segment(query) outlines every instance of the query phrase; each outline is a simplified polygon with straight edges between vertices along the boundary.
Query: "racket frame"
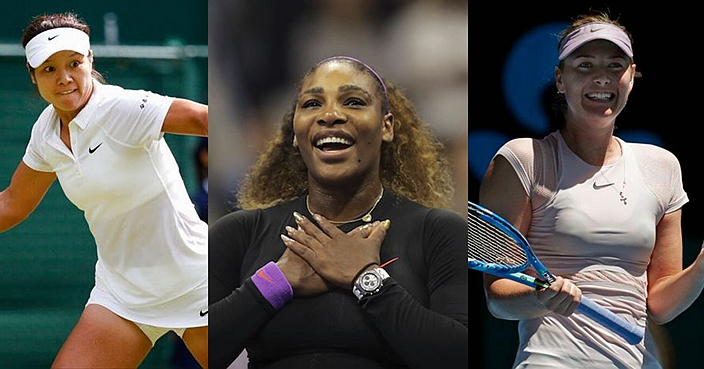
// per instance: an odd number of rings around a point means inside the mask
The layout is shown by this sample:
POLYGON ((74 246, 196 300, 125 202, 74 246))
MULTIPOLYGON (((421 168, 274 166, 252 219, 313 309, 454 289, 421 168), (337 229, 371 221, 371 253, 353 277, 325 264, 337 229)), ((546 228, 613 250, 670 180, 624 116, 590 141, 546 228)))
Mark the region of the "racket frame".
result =
MULTIPOLYGON (((555 278, 537 257, 525 236, 510 223, 497 214, 482 206, 468 201, 468 223, 469 221, 469 213, 473 213, 484 221, 495 226, 507 235, 515 240, 523 249, 527 257, 527 264, 511 267, 498 264, 485 262, 468 257, 468 267, 472 269, 487 273, 503 278, 507 278, 534 288, 548 288, 555 278), (533 277, 522 272, 526 270, 531 265, 544 280, 533 277)), ((626 320, 586 297, 582 297, 577 310, 616 333, 631 344, 637 344, 642 341, 645 333, 645 328, 626 320)))

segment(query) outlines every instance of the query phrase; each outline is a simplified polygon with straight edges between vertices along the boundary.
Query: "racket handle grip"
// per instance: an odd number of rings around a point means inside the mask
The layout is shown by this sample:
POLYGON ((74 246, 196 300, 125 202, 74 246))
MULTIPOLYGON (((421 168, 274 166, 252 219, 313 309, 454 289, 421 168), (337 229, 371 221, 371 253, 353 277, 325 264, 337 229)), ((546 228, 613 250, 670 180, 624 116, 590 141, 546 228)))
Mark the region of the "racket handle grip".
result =
POLYGON ((635 324, 628 321, 603 307, 592 300, 582 296, 581 302, 577 309, 579 311, 590 318, 616 333, 623 338, 629 343, 634 345, 640 343, 644 337, 645 329, 635 324))

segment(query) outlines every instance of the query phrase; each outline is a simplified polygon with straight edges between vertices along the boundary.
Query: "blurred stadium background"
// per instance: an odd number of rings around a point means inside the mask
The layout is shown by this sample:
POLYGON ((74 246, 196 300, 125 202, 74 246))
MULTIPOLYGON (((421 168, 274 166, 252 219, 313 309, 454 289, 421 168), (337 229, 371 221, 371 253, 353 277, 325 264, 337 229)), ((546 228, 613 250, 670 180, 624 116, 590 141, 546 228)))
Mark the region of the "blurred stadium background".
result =
MULTIPOLYGON (((58 2, 40 1, 23 1, 14 3, 12 12, 0 24, 0 129, 0 191, 8 185, 13 172, 23 156, 33 123, 46 105, 29 79, 20 42, 21 33, 34 15, 73 10, 91 26, 95 68, 104 75, 108 83, 130 88, 150 90, 162 94, 187 98, 207 104, 207 3, 181 0, 159 0, 144 2, 99 2, 83 0, 58 2)), ((48 368, 60 347, 79 317, 93 284, 96 255, 95 245, 82 213, 66 199, 57 181, 34 213, 24 222, 0 236, 0 364, 1 368, 48 368)), ((195 193, 198 182, 193 155, 198 139, 191 137, 167 135, 166 139, 177 158, 189 191, 195 193)), ((182 351, 182 346, 170 335, 159 341, 141 368, 185 368, 189 360, 173 361, 182 351)))
MULTIPOLYGON (((294 97, 295 85, 308 68, 325 57, 342 54, 358 57, 371 65, 384 77, 391 80, 404 89, 417 108, 419 113, 446 145, 448 155, 454 167, 456 190, 453 209, 464 215, 467 197, 468 67, 468 14, 468 0, 293 0, 289 1, 261 0, 255 2, 239 0, 209 0, 209 79, 210 109, 212 114, 210 144, 212 166, 209 175, 209 219, 211 223, 234 208, 235 192, 243 176, 282 120, 294 97)), ((246 368, 246 358, 243 354, 230 368, 246 368)))

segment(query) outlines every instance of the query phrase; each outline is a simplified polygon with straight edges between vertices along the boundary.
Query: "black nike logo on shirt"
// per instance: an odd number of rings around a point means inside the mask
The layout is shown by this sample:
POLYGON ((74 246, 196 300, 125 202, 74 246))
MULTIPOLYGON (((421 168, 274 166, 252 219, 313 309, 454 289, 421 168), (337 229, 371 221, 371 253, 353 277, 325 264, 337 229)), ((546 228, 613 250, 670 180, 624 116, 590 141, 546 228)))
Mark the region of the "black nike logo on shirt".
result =
POLYGON ((602 184, 600 185, 595 182, 593 184, 593 189, 597 190, 611 186, 615 183, 612 182, 610 183, 602 184))
POLYGON ((102 144, 102 142, 100 143, 96 146, 94 148, 90 148, 90 146, 88 150, 89 154, 93 154, 102 144))
POLYGON ((201 317, 202 317, 208 314, 208 309, 205 309, 205 311, 201 310, 200 311, 199 313, 201 317))
POLYGON ((54 39, 60 35, 56 35, 48 37, 49 42, 50 41, 54 39))

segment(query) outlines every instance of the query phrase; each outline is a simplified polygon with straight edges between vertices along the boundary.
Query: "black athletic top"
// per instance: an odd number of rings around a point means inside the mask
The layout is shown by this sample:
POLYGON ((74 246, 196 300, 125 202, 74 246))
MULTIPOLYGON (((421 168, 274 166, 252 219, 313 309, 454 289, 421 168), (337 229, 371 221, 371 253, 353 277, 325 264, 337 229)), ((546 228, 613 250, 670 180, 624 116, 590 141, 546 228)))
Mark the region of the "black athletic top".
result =
MULTIPOLYGON (((391 225, 381 247, 381 262, 399 257, 384 268, 391 277, 378 294, 358 300, 349 289, 339 289, 310 298, 294 298, 278 311, 262 296, 249 277, 269 261, 277 261, 286 248, 280 237, 287 225, 296 227, 292 212, 296 211, 314 221, 306 208, 304 195, 290 202, 262 210, 237 211, 223 216, 210 227, 209 238, 209 360, 211 368, 226 368, 246 348, 249 359, 249 368, 286 369, 311 368, 371 368, 448 368, 468 368, 468 272, 464 260, 466 231, 463 216, 448 210, 426 208, 386 190, 372 215, 374 220, 391 219, 391 225)), ((360 221, 339 226, 345 233, 364 223, 360 221)))

